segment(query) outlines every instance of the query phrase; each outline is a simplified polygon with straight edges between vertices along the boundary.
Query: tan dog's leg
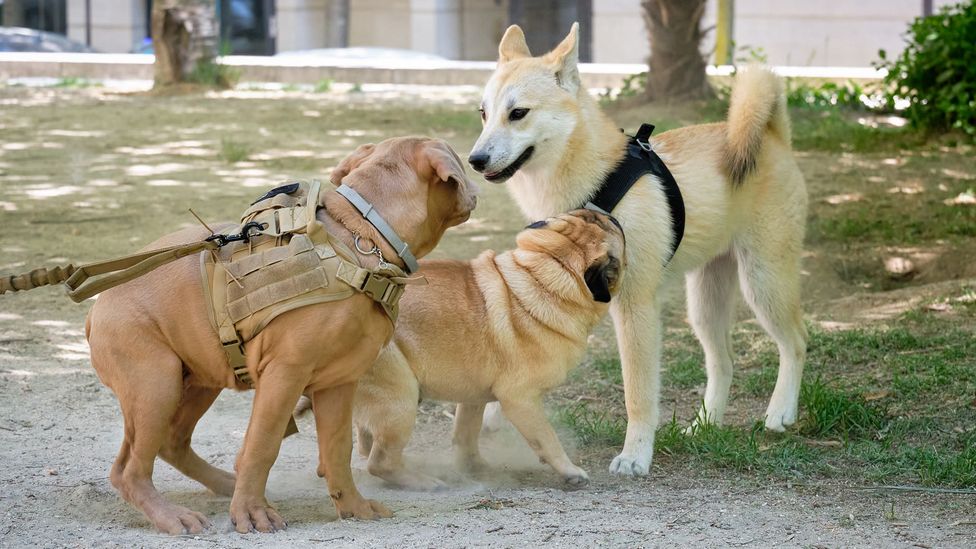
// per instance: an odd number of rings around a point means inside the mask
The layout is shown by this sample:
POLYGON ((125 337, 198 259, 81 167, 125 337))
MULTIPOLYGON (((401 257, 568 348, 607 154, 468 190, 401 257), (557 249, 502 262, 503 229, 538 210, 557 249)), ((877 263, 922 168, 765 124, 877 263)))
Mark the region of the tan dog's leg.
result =
POLYGON ((360 453, 368 456, 368 472, 400 487, 415 490, 434 490, 446 486, 443 482, 431 476, 406 469, 403 459, 403 452, 410 439, 415 423, 420 390, 418 382, 404 355, 392 344, 382 351, 370 370, 359 382, 355 402, 354 420, 356 425, 360 453))
POLYGON ((535 395, 525 395, 522 391, 510 398, 498 394, 499 401, 506 416, 516 427, 542 461, 548 464, 561 474, 566 482, 575 486, 582 486, 589 481, 587 473, 582 469, 573 464, 566 454, 554 430, 545 415, 541 396, 535 395))
MULTIPOLYGON (((117 368, 112 372, 122 377, 113 380, 113 389, 119 397, 125 425, 125 435, 120 451, 110 473, 110 481, 124 499, 142 511, 158 531, 174 535, 187 533, 194 534, 201 532, 210 524, 202 514, 168 502, 155 488, 152 479, 155 459, 168 435, 171 420, 181 399, 182 381, 180 374, 182 363, 179 358, 160 349, 147 364, 116 361, 117 368)), ((99 364, 98 372, 107 371, 99 364)), ((93 363, 97 360, 93 353, 93 363)))
POLYGON ((706 422, 721 425, 725 412, 732 380, 733 364, 730 330, 734 321, 737 274, 735 256, 730 252, 716 258, 701 268, 688 274, 686 278, 688 313, 690 322, 704 350, 707 382, 703 405, 695 421, 696 426, 706 422))
POLYGON ((266 500, 265 493, 269 472, 278 455, 288 421, 307 381, 300 373, 300 368, 276 367, 272 363, 258 380, 250 419, 245 438, 236 463, 237 480, 230 508, 231 520, 239 533, 247 533, 252 531, 269 532, 285 528, 287 524, 278 513, 266 500))
POLYGON ((458 403, 454 421, 453 442, 456 464, 459 469, 466 472, 476 472, 487 468, 487 464, 481 456, 479 446, 479 436, 486 405, 482 403, 458 403))
POLYGON ((393 514, 381 503, 363 498, 354 484, 350 466, 352 447, 352 407, 356 392, 356 382, 317 391, 312 395, 312 399, 320 454, 319 459, 318 474, 326 479, 330 494, 340 518, 375 519, 379 517, 389 517, 393 514))
POLYGON ((209 408, 222 390, 218 388, 214 388, 186 385, 183 391, 183 397, 171 424, 169 438, 162 448, 160 456, 175 468, 191 478, 199 482, 219 496, 233 496, 236 477, 231 473, 213 466, 198 456, 190 446, 192 434, 198 421, 209 408))

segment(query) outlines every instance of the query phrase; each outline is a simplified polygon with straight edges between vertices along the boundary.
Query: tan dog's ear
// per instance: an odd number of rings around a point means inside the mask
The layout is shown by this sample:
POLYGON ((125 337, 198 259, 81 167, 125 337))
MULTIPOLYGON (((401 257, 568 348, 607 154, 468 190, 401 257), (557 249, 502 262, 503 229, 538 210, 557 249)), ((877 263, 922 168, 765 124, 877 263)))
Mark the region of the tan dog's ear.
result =
POLYGON ((330 180, 334 185, 338 186, 346 176, 362 163, 365 159, 373 153, 375 148, 374 144, 370 143, 359 146, 356 150, 341 161, 333 170, 330 175, 330 180))
POLYGON ((608 255, 606 261, 590 266, 584 274, 584 279, 595 301, 603 303, 610 303, 612 295, 616 289, 620 274, 620 262, 616 257, 608 255))
POLYGON ((578 66, 579 22, 573 24, 567 37, 554 49, 543 57, 544 61, 554 66, 557 83, 569 92, 576 95, 581 85, 578 66))
POLYGON ((505 63, 512 60, 522 58, 531 57, 530 51, 527 45, 523 31, 518 25, 511 25, 506 31, 499 44, 499 63, 505 63))

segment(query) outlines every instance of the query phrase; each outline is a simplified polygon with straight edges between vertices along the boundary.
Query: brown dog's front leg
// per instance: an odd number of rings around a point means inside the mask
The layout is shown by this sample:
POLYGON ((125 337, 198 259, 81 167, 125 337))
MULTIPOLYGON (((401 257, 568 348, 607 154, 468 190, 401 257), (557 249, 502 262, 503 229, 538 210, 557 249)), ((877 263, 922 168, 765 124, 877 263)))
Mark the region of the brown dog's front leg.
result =
POLYGON ((352 449, 352 405, 356 390, 356 382, 318 391, 313 394, 312 398, 320 455, 318 471, 319 476, 325 477, 330 494, 340 518, 375 519, 381 517, 391 517, 392 513, 381 503, 363 498, 356 488, 352 476, 350 465, 352 449))
POLYGON ((236 462, 237 480, 230 508, 230 516, 238 532, 247 533, 251 531, 272 532, 286 527, 286 523, 274 508, 265 499, 266 484, 270 470, 278 455, 288 421, 307 381, 287 368, 275 368, 272 364, 258 380, 251 416, 244 442, 236 462))

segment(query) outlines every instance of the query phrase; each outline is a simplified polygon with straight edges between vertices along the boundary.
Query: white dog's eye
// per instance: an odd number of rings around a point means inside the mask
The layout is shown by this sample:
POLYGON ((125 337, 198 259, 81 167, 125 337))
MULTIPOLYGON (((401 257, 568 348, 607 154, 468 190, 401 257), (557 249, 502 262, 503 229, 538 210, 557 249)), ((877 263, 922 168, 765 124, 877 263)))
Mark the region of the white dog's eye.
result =
POLYGON ((479 111, 481 118, 482 121, 484 122, 486 119, 486 112, 484 108, 483 107, 479 107, 478 111, 479 111))
POLYGON ((517 108, 510 111, 509 118, 510 121, 515 121, 523 119, 528 113, 530 109, 524 108, 517 108))

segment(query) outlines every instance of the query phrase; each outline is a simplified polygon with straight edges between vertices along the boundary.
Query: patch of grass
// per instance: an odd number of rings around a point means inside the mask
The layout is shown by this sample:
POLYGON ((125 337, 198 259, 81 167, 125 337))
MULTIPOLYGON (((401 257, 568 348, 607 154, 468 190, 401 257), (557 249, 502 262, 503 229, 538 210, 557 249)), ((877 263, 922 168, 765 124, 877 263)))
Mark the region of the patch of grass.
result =
MULTIPOLYGON (((893 328, 826 331, 810 326, 807 379, 801 386, 800 415, 796 426, 784 434, 767 432, 759 421, 749 427, 702 425, 685 434, 686 423, 675 417, 658 429, 655 443, 658 454, 695 467, 714 467, 782 478, 840 477, 885 484, 901 483, 963 487, 976 486, 976 365, 976 340, 971 332, 936 317, 914 314, 901 317, 893 328)), ((595 391, 599 398, 560 409, 559 419, 571 428, 583 446, 620 446, 626 431, 626 419, 619 394, 620 366, 616 358, 594 358, 577 384, 586 384, 588 395, 595 391)), ((736 380, 730 413, 753 397, 764 403, 776 382, 776 352, 768 346, 739 345, 739 363, 762 367, 736 380)), ((704 379, 696 356, 697 344, 691 336, 676 335, 669 340, 665 389, 682 388, 704 379)), ((700 403, 681 402, 690 414, 700 403)), ((964 288, 959 298, 969 296, 964 288)))
POLYGON ((363 92, 363 88, 361 83, 355 82, 348 92, 353 93, 361 93, 363 92))
POLYGON ((866 402, 863 396, 827 386, 819 377, 812 382, 803 383, 801 387, 800 402, 802 412, 799 431, 802 435, 819 438, 838 436, 847 439, 853 436, 860 436, 876 432, 883 424, 885 420, 884 412, 866 402))
POLYGON ((710 424, 697 425, 687 435, 675 417, 670 422, 658 429, 655 441, 655 450, 661 454, 683 458, 687 457, 697 462, 734 470, 752 471, 786 477, 797 476, 802 471, 815 466, 816 451, 805 445, 795 437, 780 437, 766 433, 761 422, 757 422, 747 430, 731 427, 721 427, 710 424))
POLYGON ((626 419, 613 415, 608 412, 594 409, 584 404, 561 408, 557 414, 557 420, 571 429, 581 444, 589 446, 617 446, 622 445, 626 434, 626 419))
POLYGON ((250 154, 250 147, 245 143, 228 138, 221 138, 220 145, 219 157, 224 161, 228 163, 236 163, 247 159, 250 154))
POLYGON ((77 88, 100 87, 101 83, 78 77, 64 77, 54 84, 53 87, 60 88, 77 88))
POLYGON ((693 353, 679 358, 673 358, 666 363, 666 371, 664 375, 664 383, 678 389, 690 389, 704 384, 707 378, 702 358, 693 353))
POLYGON ((760 398, 768 398, 774 388, 778 372, 777 368, 764 367, 747 373, 743 375, 742 386, 743 390, 749 395, 760 398))
POLYGON ((943 238, 968 238, 976 236, 976 208, 944 205, 942 201, 943 194, 953 195, 954 186, 959 188, 958 194, 965 190, 963 183, 952 186, 946 185, 950 190, 940 194, 933 193, 910 200, 900 197, 883 196, 881 189, 859 201, 840 205, 819 212, 812 222, 812 237, 820 240, 846 243, 859 241, 898 242, 911 244, 936 240, 943 238))
POLYGON ((326 78, 318 81, 314 86, 313 91, 316 93, 325 93, 330 91, 334 82, 330 79, 326 78))
POLYGON ((238 82, 241 76, 241 70, 237 68, 221 64, 211 60, 206 60, 198 63, 188 77, 189 81, 198 85, 223 89, 233 88, 238 82))
POLYGON ((859 123, 854 113, 843 109, 820 110, 816 109, 795 108, 790 110, 792 125, 793 145, 795 150, 862 153, 877 152, 891 152, 923 146, 927 140, 926 135, 908 128, 873 127, 859 123))

